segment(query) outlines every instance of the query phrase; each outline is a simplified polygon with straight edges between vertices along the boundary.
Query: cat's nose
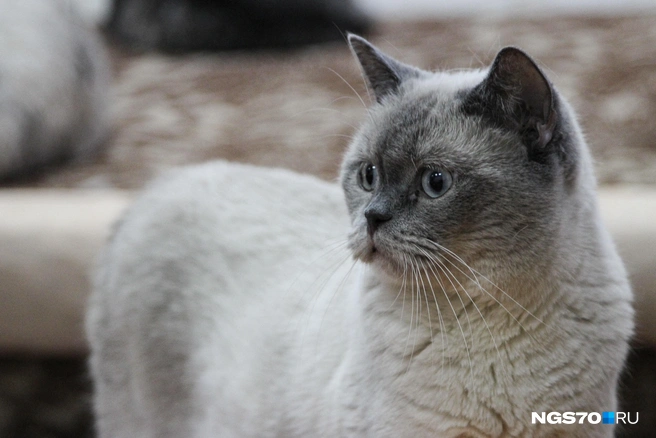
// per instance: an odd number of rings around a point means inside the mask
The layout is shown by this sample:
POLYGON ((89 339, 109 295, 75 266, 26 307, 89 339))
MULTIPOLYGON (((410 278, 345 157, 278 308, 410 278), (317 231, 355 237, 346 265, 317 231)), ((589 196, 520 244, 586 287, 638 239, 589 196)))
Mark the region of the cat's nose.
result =
POLYGON ((392 214, 388 211, 381 208, 370 206, 365 210, 364 214, 367 220, 368 229, 368 233, 371 237, 379 226, 381 224, 388 221, 392 218, 392 214))

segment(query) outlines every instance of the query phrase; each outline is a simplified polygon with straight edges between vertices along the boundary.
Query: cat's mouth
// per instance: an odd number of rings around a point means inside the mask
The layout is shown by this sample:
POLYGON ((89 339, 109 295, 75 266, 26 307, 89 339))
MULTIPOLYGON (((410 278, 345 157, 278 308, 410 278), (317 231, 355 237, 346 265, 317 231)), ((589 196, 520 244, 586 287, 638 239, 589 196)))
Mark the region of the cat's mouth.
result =
POLYGON ((403 265, 399 258, 398 248, 388 239, 378 235, 370 236, 364 234, 356 233, 352 238, 350 246, 354 257, 364 263, 374 265, 391 275, 396 275, 403 272, 403 265))
POLYGON ((372 263, 376 257, 380 257, 379 249, 378 249, 373 241, 368 238, 363 244, 358 255, 357 253, 355 257, 366 263, 372 263))
POLYGON ((371 236, 366 239, 367 250, 370 261, 380 258, 390 258, 389 248, 378 238, 377 240, 375 236, 371 236))
POLYGON ((371 237, 356 233, 355 232, 350 241, 350 245, 354 258, 366 263, 372 263, 373 261, 381 256, 380 245, 377 245, 371 237))
POLYGON ((400 274, 404 271, 393 246, 391 247, 384 242, 377 242, 376 239, 367 238, 362 244, 361 249, 356 257, 365 263, 377 266, 390 275, 395 276, 400 274))

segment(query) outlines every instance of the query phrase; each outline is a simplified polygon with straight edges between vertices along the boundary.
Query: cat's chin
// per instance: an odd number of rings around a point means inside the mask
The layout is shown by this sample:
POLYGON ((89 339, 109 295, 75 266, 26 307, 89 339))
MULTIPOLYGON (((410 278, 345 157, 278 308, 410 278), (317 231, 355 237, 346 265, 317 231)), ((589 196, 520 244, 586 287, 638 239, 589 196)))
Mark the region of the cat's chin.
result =
POLYGON ((402 262, 389 249, 382 245, 376 244, 369 239, 365 239, 357 245, 352 245, 353 254, 354 258, 368 265, 387 276, 391 280, 395 281, 401 279, 404 274, 404 267, 402 262))
POLYGON ((402 280, 407 270, 407 262, 404 262, 405 257, 393 242, 381 235, 376 235, 373 240, 363 229, 358 229, 353 231, 349 237, 349 247, 352 253, 353 258, 369 266, 377 272, 382 274, 389 280, 395 283, 402 280))

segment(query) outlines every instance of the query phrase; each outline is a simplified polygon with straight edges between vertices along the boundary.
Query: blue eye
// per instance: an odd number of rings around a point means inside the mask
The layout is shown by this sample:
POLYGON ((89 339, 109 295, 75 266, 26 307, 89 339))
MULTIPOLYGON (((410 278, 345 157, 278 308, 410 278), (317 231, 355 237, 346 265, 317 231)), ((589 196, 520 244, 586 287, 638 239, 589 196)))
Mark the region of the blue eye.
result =
POLYGON ((361 166, 359 176, 360 184, 362 188, 366 191, 372 191, 375 185, 377 178, 377 171, 376 166, 370 163, 366 163, 361 166))
POLYGON ((452 185, 453 179, 450 172, 439 169, 427 169, 422 176, 422 188, 426 194, 431 198, 437 198, 445 194, 452 185))

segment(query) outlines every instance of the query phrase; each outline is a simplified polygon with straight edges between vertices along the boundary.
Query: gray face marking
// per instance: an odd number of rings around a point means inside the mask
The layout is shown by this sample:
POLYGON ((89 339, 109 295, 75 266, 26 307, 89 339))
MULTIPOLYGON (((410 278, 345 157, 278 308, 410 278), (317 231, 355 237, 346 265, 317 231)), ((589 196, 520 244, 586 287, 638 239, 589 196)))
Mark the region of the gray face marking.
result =
MULTIPOLYGON (((529 252, 536 254, 548 252, 560 221, 558 204, 563 201, 566 189, 564 173, 576 155, 566 152, 573 147, 566 131, 569 125, 565 114, 550 113, 557 105, 557 96, 535 64, 519 50, 513 49, 498 56, 512 56, 515 63, 521 63, 536 85, 533 89, 496 90, 497 83, 490 85, 492 74, 502 74, 492 68, 483 82, 457 87, 459 72, 450 77, 441 72, 437 81, 428 72, 407 73, 396 87, 379 98, 345 157, 342 172, 342 182, 353 225, 349 241, 355 257, 381 267, 389 273, 398 274, 408 258, 420 259, 444 257, 438 245, 444 246, 471 262, 482 259, 500 260, 529 252), (422 185, 422 178, 430 171, 446 173, 452 180, 448 190, 436 197, 430 197, 422 185), (362 166, 375 165, 377 175, 370 192, 362 187, 362 166), (530 105, 522 103, 521 98, 530 99, 530 105), (541 99, 548 99, 547 104, 540 106, 541 99)), ((357 56, 366 58, 365 73, 386 68, 392 61, 386 56, 378 65, 375 58, 379 52, 352 47, 357 56)), ((378 71, 374 77, 366 76, 369 81, 385 76, 378 71)), ((499 81, 522 80, 514 77, 493 80, 499 81)), ((503 66, 504 59, 494 61, 503 66)))

